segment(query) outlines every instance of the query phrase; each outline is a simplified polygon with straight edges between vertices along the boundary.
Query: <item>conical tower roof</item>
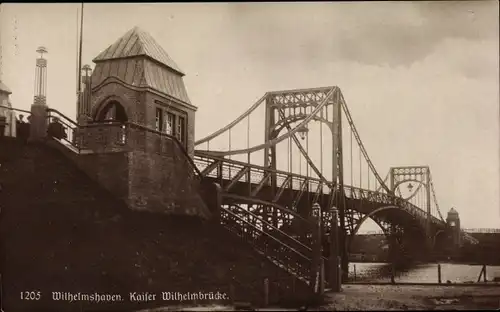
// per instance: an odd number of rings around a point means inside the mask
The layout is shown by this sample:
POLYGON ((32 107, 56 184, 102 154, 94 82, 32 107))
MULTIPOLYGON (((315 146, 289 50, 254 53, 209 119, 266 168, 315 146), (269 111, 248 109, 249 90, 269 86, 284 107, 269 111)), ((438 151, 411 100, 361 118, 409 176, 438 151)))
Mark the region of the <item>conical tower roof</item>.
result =
POLYGON ((126 58, 137 56, 146 56, 168 67, 183 76, 185 75, 177 65, 160 45, 153 39, 151 35, 136 26, 126 33, 114 43, 96 57, 93 61, 95 63, 107 60, 126 58))

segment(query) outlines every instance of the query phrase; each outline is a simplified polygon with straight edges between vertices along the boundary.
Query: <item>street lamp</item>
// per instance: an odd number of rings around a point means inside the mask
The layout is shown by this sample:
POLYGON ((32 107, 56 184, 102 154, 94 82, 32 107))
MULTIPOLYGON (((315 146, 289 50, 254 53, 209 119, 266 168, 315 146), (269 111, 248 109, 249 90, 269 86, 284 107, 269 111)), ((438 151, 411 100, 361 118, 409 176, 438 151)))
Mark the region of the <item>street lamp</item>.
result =
POLYGON ((412 186, 411 181, 408 186, 407 186, 410 192, 411 192, 413 188, 413 184, 412 186))
POLYGON ((309 130, 306 125, 303 125, 303 126, 299 128, 297 132, 299 133, 299 135, 303 141, 305 139, 306 135, 307 134, 309 130))
POLYGON ((40 58, 43 58, 43 54, 46 53, 48 53, 47 49, 43 46, 41 46, 37 48, 36 52, 39 53, 40 53, 40 58))

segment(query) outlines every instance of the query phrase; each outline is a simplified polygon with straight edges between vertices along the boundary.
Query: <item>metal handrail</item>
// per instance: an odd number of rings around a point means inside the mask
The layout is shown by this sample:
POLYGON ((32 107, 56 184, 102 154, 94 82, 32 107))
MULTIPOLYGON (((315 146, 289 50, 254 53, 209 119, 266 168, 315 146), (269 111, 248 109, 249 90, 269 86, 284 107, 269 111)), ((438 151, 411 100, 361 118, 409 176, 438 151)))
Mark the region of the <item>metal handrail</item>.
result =
POLYGON ((0 108, 3 108, 14 111, 25 113, 29 115, 31 115, 31 112, 27 110, 19 109, 7 106, 1 105, 0 104, 0 108))

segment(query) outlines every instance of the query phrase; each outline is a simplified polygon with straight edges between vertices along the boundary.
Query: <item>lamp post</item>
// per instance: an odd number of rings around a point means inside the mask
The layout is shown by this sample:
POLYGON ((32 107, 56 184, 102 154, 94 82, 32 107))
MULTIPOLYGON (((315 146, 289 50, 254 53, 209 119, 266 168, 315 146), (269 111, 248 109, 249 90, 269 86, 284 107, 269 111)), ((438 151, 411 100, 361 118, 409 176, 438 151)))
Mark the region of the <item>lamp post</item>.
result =
POLYGON ((329 245, 330 249, 329 256, 329 282, 331 286, 333 292, 339 292, 341 287, 339 270, 340 271, 339 265, 340 261, 338 251, 339 253, 338 228, 338 211, 336 207, 331 207, 331 221, 329 239, 329 245))
POLYGON ((317 203, 312 204, 312 227, 313 231, 312 235, 313 241, 313 254, 311 276, 311 284, 314 296, 320 295, 322 290, 324 289, 321 284, 321 260, 322 256, 321 247, 321 206, 317 203))

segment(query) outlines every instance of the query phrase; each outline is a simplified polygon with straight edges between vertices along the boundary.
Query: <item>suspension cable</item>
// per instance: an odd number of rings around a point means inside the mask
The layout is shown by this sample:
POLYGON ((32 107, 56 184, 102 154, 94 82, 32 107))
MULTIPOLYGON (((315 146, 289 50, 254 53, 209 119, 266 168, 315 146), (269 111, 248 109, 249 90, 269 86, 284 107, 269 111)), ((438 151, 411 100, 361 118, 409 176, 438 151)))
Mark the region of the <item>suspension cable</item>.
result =
POLYGON ((370 189, 370 170, 368 166, 367 171, 367 189, 370 189))
POLYGON ((351 186, 354 186, 353 179, 353 143, 353 136, 352 129, 350 129, 350 172, 351 186))
POLYGON ((437 210, 439 216, 444 223, 444 219, 439 208, 438 202, 437 201, 436 194, 433 183, 432 178, 432 176, 429 170, 429 179, 430 187, 432 192, 433 198, 433 200, 436 206, 436 210, 437 210))
MULTIPOLYGON (((309 132, 306 132, 306 153, 309 154, 309 132)), ((306 175, 308 178, 309 174, 309 167, 310 166, 306 165, 306 175)))
POLYGON ((208 136, 195 142, 195 146, 203 143, 210 140, 227 131, 233 127, 250 114, 258 107, 262 104, 268 95, 270 93, 266 93, 246 111, 241 115, 229 124, 226 126, 220 129, 208 136))
MULTIPOLYGON (((322 130, 323 126, 322 122, 319 122, 320 130, 320 171, 323 175, 323 132, 322 130)), ((323 118, 323 108, 321 111, 321 118, 323 118)))
MULTIPOLYGON (((247 118, 247 149, 249 148, 250 138, 250 113, 247 118)), ((251 155, 250 151, 247 155, 247 163, 250 164, 251 162, 251 155)))
MULTIPOLYGON (((310 182, 309 179, 309 166, 310 165, 306 164, 306 171, 307 185, 308 197, 309 195, 310 182)), ((309 132, 306 132, 306 153, 309 154, 309 132)))
POLYGON ((366 151, 354 124, 353 120, 346 103, 344 98, 341 92, 339 92, 339 93, 341 100, 341 104, 345 114, 350 126, 353 131, 358 144, 368 164, 368 165, 374 174, 375 177, 386 191, 389 194, 393 193, 387 186, 383 180, 381 178, 375 168, 368 155, 367 151, 366 151))
POLYGON ((287 164, 288 172, 292 173, 291 172, 290 159, 291 158, 290 143, 290 137, 287 141, 287 151, 288 155, 287 160, 287 164))
POLYGON ((247 149, 249 148, 250 134, 250 115, 248 115, 247 120, 247 149))
MULTIPOLYGON (((327 102, 325 102, 318 106, 321 107, 316 107, 309 117, 308 117, 297 126, 293 130, 290 125, 291 124, 286 123, 285 125, 289 133, 281 136, 281 137, 274 140, 279 140, 275 143, 280 143, 279 139, 283 137, 291 137, 297 146, 299 150, 301 155, 305 158, 306 162, 308 163, 318 176, 320 180, 330 187, 333 187, 333 183, 327 180, 315 165, 306 152, 302 146, 299 140, 295 134, 300 128, 305 126, 312 118, 314 116, 318 113, 319 109, 327 102)), ((277 109, 282 119, 286 118, 285 117, 283 109, 277 109)), ((331 93, 326 97, 330 97, 331 93)), ((270 143, 271 141, 267 142, 270 143)))
POLYGON ((301 153, 299 156, 299 173, 300 177, 302 174, 301 167, 302 167, 301 163, 302 165, 302 157, 303 157, 301 153))
POLYGON ((359 173, 360 177, 359 184, 359 188, 362 188, 362 153, 363 152, 359 151, 359 173))
MULTIPOLYGON (((229 134, 228 137, 228 146, 230 152, 231 149, 231 129, 229 129, 228 134, 229 134)), ((231 155, 229 155, 229 159, 231 159, 231 155)))

